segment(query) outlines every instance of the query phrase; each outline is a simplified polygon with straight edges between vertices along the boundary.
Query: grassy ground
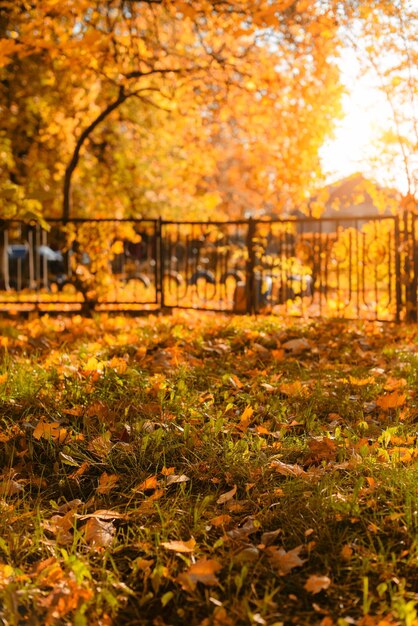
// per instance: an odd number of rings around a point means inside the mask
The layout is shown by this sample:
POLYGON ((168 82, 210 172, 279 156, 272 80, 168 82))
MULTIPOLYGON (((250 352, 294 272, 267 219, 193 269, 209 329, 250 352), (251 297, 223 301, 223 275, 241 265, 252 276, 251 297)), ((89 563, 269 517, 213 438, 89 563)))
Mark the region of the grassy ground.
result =
POLYGON ((41 318, 26 322, 0 322, 0 364, 0 623, 7 625, 172 625, 231 626, 238 624, 349 626, 418 625, 418 565, 417 328, 375 324, 287 321, 277 318, 235 318, 204 314, 177 314, 173 317, 72 319, 41 318))

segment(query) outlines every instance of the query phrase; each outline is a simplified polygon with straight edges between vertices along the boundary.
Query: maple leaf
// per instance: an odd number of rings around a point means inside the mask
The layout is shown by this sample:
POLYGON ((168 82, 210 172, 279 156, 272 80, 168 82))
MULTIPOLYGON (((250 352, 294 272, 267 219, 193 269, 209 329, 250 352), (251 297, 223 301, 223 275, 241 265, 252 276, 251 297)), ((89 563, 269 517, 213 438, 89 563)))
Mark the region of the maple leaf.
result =
POLYGON ((116 485, 119 480, 119 476, 115 474, 108 474, 104 471, 99 478, 99 484, 96 490, 97 493, 101 494, 105 494, 110 492, 116 485))
POLYGON ((404 405, 406 401, 406 394, 401 393, 396 389, 394 392, 377 398, 376 403, 380 408, 384 409, 389 409, 398 408, 404 405))
POLYGON ((323 590, 328 589, 331 583, 331 579, 327 576, 311 575, 305 583, 304 587, 309 593, 316 594, 323 590))
POLYGON ((304 546, 301 545, 287 552, 283 548, 279 548, 272 546, 266 548, 266 553, 270 563, 280 576, 286 576, 293 568, 302 566, 307 561, 300 558, 299 555, 304 546))
POLYGON ((144 491, 153 490, 157 489, 158 485, 158 481, 157 477, 154 475, 147 478, 136 487, 135 486, 134 491, 144 491))
POLYGON ((211 586, 218 585, 219 581, 215 574, 222 569, 222 565, 217 561, 213 559, 206 559, 204 558, 191 565, 187 571, 178 575, 177 580, 185 591, 194 591, 198 583, 201 583, 206 586, 211 586))
POLYGON ((61 427, 60 422, 47 422, 40 420, 37 424, 33 432, 34 438, 39 440, 42 438, 55 441, 61 443, 65 441, 68 437, 68 433, 66 429, 61 427))

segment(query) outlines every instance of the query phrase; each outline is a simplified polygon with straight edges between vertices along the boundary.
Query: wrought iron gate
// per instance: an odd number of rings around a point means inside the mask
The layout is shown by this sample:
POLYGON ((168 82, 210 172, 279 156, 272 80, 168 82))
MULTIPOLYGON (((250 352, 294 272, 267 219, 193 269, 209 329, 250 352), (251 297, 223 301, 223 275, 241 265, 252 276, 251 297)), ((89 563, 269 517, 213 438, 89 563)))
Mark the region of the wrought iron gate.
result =
POLYGON ((242 313, 274 312, 280 314, 313 317, 318 316, 397 321, 417 321, 417 279, 418 275, 417 214, 405 213, 401 215, 327 218, 304 218, 277 220, 244 220, 224 222, 141 220, 74 220, 65 224, 58 220, 51 220, 48 228, 16 221, 0 222, 0 306, 4 310, 157 310, 167 307, 242 313))

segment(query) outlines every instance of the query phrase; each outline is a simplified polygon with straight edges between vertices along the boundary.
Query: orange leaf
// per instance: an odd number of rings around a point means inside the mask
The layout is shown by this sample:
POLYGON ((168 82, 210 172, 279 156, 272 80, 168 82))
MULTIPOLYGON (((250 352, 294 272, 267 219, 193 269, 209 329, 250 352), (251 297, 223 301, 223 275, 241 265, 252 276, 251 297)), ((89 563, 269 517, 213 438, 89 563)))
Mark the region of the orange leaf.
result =
POLYGON ((107 494, 110 490, 114 488, 119 479, 119 476, 115 474, 108 474, 104 471, 99 478, 99 484, 97 488, 96 492, 100 494, 107 494))
POLYGON ((304 547, 301 545, 287 552, 282 548, 278 548, 273 546, 266 548, 266 553, 272 566, 277 569, 279 576, 286 576, 293 568, 301 566, 306 562, 299 557, 299 554, 304 547))
POLYGON ((364 386, 368 384, 373 384, 375 381, 374 375, 363 379, 356 378, 350 375, 349 378, 350 383, 355 386, 364 386))
POLYGON ((302 384, 300 381, 296 381, 292 383, 283 383, 279 385, 279 391, 283 394, 287 396, 293 396, 300 395, 302 394, 304 389, 303 390, 302 384))
POLYGON ((7 380, 8 378, 8 374, 7 372, 1 375, 0 376, 0 384, 4 384, 7 380))
POLYGON ((196 544, 196 540, 192 537, 191 539, 186 542, 182 541, 177 541, 175 540, 166 542, 162 542, 161 545, 165 548, 172 551, 182 553, 192 553, 196 544))
POLYGON ((170 467, 170 468, 163 467, 161 471, 161 474, 164 476, 169 476, 175 473, 175 469, 174 467, 170 467))
POLYGON ((222 569, 222 565, 217 561, 213 559, 205 559, 203 558, 192 564, 186 572, 182 573, 177 577, 177 581, 181 584, 182 588, 187 591, 193 591, 199 582, 207 586, 213 586, 219 584, 219 581, 215 574, 222 569))
POLYGON ((158 485, 157 477, 155 476, 150 476, 137 486, 134 490, 137 491, 145 491, 149 490, 156 489, 158 485))
POLYGON ((34 430, 33 433, 34 438, 39 440, 42 438, 55 441, 62 443, 67 438, 68 434, 67 430, 61 427, 59 422, 45 422, 42 420, 40 420, 34 430))
POLYGON ((245 432, 247 429, 251 420, 251 418, 254 412, 253 408, 251 406, 247 406, 244 410, 241 416, 239 425, 238 426, 239 429, 245 432))
POLYGON ((311 575, 305 583, 304 587, 309 593, 316 594, 323 590, 327 590, 331 583, 330 577, 326 576, 311 575))
POLYGON ((223 514, 213 518, 210 521, 211 524, 216 527, 221 526, 227 525, 231 522, 232 518, 231 516, 227 514, 223 514))
POLYGON ((405 403, 406 399, 406 395, 401 393, 397 390, 393 391, 395 392, 379 397, 376 401, 376 403, 380 408, 385 409, 399 408, 405 403))
POLYGON ((237 491, 237 487, 235 484, 234 487, 229 491, 221 495, 217 500, 217 504, 223 504, 227 502, 232 499, 235 495, 237 491))
POLYGON ((116 357, 114 357, 109 361, 108 366, 116 371, 119 375, 126 373, 127 367, 127 363, 125 359, 116 357))

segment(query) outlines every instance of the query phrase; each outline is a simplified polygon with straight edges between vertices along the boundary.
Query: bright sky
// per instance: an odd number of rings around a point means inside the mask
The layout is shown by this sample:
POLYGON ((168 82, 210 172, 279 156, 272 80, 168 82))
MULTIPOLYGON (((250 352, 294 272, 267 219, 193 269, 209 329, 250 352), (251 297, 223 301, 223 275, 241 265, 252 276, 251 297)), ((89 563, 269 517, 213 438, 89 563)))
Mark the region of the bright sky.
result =
MULTIPOLYGON (((326 144, 321 151, 322 162, 324 169, 329 175, 329 180, 336 180, 360 171, 366 174, 370 173, 371 165, 371 160, 376 153, 376 141, 381 131, 390 126, 391 115, 388 104, 384 97, 373 84, 371 77, 358 77, 358 62, 349 51, 343 56, 342 65, 343 80, 348 90, 348 94, 343 97, 343 105, 345 116, 343 120, 338 121, 334 139, 326 144)), ((398 186, 402 188, 402 175, 400 171, 398 186)), ((385 183, 384 171, 380 182, 385 183)))

